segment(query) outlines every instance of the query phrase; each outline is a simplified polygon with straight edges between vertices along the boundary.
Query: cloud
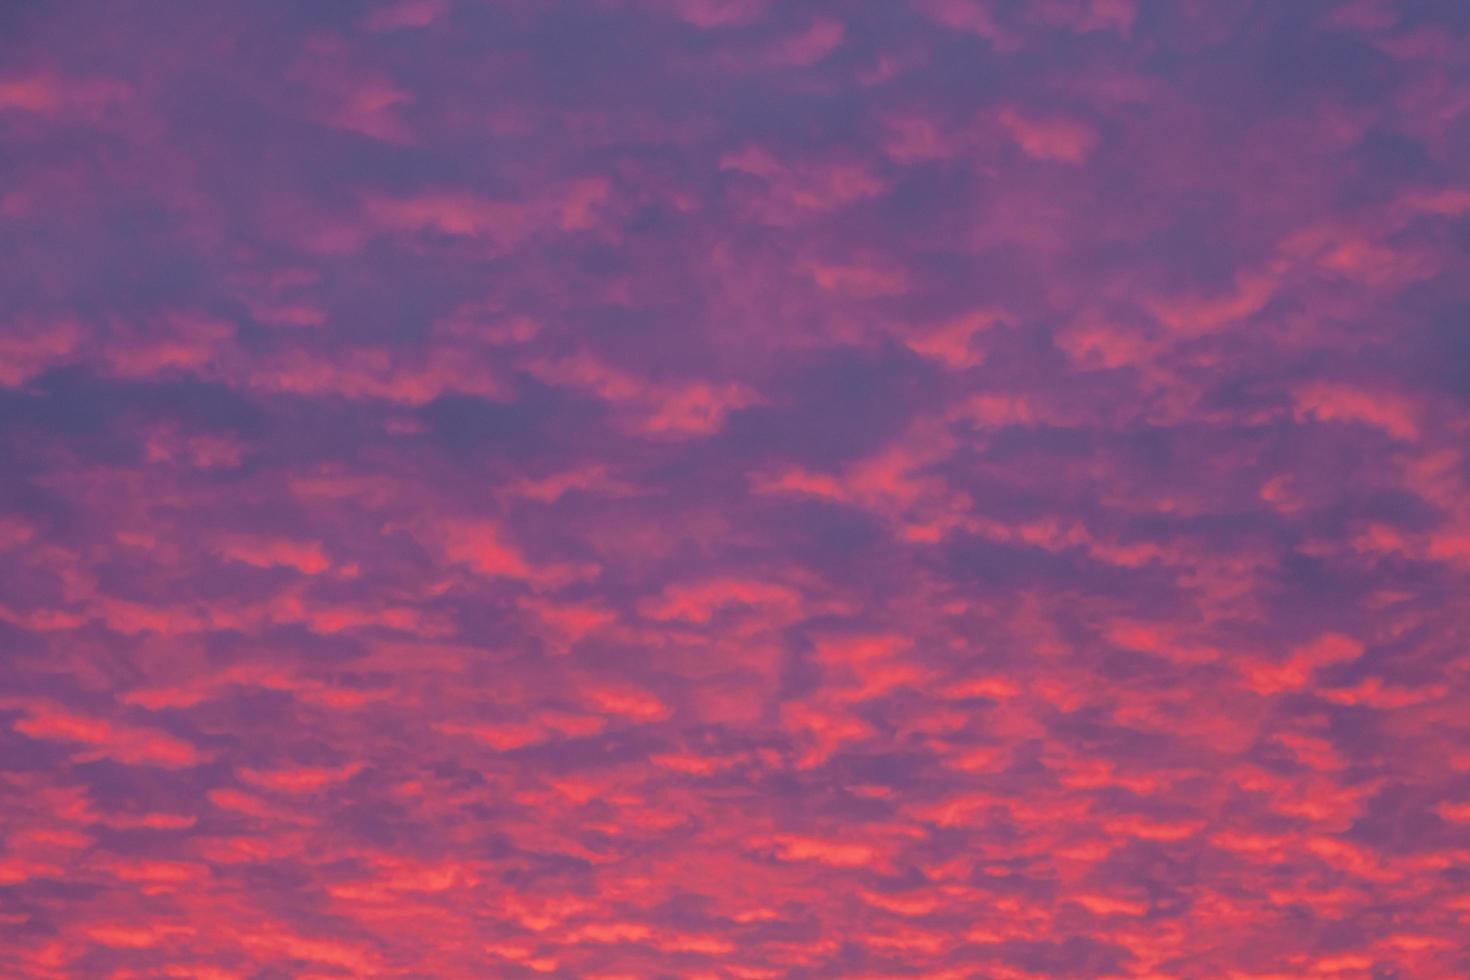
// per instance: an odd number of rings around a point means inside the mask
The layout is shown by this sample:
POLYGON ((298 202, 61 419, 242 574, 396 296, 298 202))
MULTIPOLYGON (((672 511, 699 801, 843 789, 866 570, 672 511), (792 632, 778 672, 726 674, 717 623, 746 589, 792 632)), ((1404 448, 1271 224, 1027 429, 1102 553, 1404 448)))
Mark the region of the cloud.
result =
POLYGON ((32 5, 5 21, 0 209, 0 888, 1 976, 1146 977, 1461 976, 1470 727, 1462 717, 1470 528, 1463 238, 1464 17, 1361 0, 1298 7, 1119 0, 852 0, 819 8, 757 0, 387 0, 361 5, 222 0, 208 5, 32 5))
POLYGON ((1023 114, 1015 109, 1007 108, 1001 111, 998 118, 1001 124, 1025 154, 1036 159, 1073 164, 1081 164, 1094 149, 1097 141, 1096 134, 1084 124, 1058 117, 1043 117, 1023 114))
POLYGON ((15 731, 29 738, 80 746, 74 757, 79 761, 109 759, 128 765, 153 766, 168 769, 190 768, 204 762, 207 757, 191 743, 155 729, 122 724, 41 704, 23 706, 23 716, 10 725, 15 731))

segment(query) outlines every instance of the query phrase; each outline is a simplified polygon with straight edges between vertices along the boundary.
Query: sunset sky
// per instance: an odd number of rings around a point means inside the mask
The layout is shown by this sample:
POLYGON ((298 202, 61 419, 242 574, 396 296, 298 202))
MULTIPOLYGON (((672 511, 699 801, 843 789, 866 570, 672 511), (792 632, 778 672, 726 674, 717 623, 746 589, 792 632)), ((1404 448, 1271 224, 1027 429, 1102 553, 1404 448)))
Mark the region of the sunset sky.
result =
POLYGON ((996 978, 1465 980, 1470 957, 1470 2, 1427 0, 9 0, 0 4, 0 977, 105 980, 996 978))

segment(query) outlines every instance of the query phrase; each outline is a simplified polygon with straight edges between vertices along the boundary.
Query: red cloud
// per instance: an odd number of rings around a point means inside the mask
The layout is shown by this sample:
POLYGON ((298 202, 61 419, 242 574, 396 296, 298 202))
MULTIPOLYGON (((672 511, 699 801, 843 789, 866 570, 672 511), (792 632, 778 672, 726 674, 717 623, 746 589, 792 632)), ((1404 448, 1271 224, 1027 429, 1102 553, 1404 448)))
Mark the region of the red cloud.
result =
POLYGON ((0 977, 157 977, 1253 977, 1470 977, 1459 874, 1470 850, 1464 602, 1470 563, 1470 407, 1463 375, 1466 39, 1450 14, 1354 0, 1307 13, 1283 5, 1119 0, 852 0, 820 10, 762 0, 383 0, 359 7, 220 0, 204 6, 30 4, 5 22, 0 373, 0 977))
POLYGON ((23 706, 24 716, 11 724, 14 730, 32 739, 55 741, 83 746, 75 757, 81 760, 106 758, 130 765, 154 766, 170 769, 188 768, 202 763, 206 757, 192 744, 157 730, 120 724, 40 704, 23 706))

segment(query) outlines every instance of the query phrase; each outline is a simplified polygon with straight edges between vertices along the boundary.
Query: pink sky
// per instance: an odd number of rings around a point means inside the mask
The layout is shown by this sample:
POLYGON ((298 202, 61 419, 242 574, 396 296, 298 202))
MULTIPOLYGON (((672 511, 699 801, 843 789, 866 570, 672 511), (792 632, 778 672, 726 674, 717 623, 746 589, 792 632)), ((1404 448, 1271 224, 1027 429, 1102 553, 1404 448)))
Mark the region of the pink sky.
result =
POLYGON ((1260 978, 1381 980, 1470 977, 1470 5, 1450 0, 521 0, 12 2, 0 9, 0 976, 22 978, 1260 978))

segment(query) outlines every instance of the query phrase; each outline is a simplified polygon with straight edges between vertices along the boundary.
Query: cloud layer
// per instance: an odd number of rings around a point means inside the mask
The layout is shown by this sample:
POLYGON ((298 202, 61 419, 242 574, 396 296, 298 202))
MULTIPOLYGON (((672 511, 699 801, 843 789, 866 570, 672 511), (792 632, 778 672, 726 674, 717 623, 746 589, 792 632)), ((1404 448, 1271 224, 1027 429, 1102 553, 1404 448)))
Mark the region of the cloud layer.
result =
POLYGON ((1455 3, 1336 0, 843 0, 404 0, 370 3, 10 4, 0 17, 0 838, 0 975, 29 978, 506 977, 644 978, 1459 977, 1470 975, 1470 620, 1462 602, 1470 583, 1470 15, 1455 3))

